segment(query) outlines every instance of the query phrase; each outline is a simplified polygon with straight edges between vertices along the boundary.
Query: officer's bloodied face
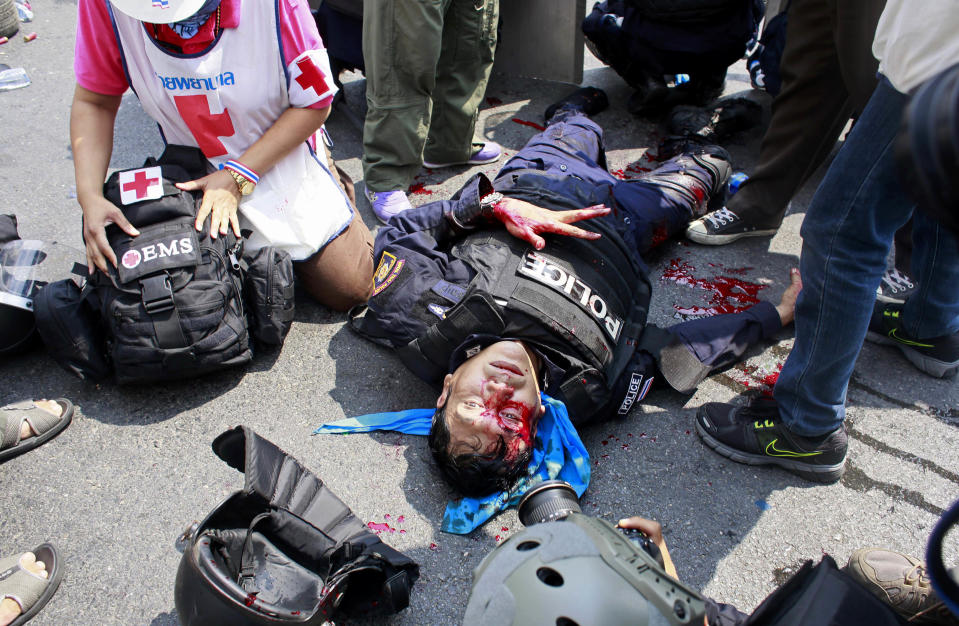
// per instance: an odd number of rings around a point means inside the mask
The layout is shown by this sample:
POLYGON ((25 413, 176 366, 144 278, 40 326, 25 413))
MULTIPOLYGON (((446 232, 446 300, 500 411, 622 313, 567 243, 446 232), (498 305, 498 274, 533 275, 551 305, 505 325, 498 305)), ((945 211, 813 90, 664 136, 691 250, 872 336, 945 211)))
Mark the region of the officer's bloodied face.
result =
POLYGON ((450 437, 449 453, 454 455, 474 453, 494 455, 501 445, 505 445, 506 461, 513 460, 531 447, 537 424, 545 410, 540 401, 540 391, 537 377, 538 359, 519 341, 500 341, 489 346, 465 362, 444 380, 443 391, 437 402, 438 409, 446 404, 446 419, 450 437))

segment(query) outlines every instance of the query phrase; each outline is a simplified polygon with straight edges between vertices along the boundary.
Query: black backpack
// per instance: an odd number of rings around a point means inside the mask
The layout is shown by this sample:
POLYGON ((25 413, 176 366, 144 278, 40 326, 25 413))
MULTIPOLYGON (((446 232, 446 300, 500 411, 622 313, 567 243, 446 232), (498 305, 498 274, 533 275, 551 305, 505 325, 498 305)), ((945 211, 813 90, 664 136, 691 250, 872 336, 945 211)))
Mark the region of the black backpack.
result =
MULTIPOLYGON (((196 231, 193 223, 203 193, 180 191, 173 183, 197 179, 209 172, 209 164, 198 149, 170 145, 158 161, 149 158, 144 167, 159 167, 159 182, 141 169, 113 173, 104 186, 104 196, 119 207, 141 234, 133 238, 114 225, 107 226, 107 237, 119 263, 106 275, 98 271, 81 286, 69 279, 50 284, 39 293, 35 307, 38 329, 52 356, 64 367, 84 379, 101 380, 112 372, 119 384, 185 378, 246 363, 252 359, 250 332, 263 343, 281 344, 293 318, 293 265, 288 253, 267 247, 243 257, 243 241, 230 233, 211 239, 208 220, 203 231, 196 231), (142 184, 162 185, 162 196, 122 205, 120 176, 135 170, 142 184)), ((124 185, 129 193, 132 182, 124 185)))

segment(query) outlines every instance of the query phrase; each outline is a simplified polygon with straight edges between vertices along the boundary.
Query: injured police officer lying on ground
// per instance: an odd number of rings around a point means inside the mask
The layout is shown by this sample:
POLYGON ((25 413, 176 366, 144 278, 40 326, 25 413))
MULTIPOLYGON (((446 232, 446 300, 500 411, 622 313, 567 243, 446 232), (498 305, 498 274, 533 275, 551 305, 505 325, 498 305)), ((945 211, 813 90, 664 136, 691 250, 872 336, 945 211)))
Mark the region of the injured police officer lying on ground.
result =
POLYGON ((607 171, 601 128, 586 115, 602 111, 608 103, 602 90, 585 87, 547 109, 547 126, 505 165, 492 183, 483 175, 474 176, 449 200, 430 203, 395 216, 376 236, 375 254, 379 261, 370 303, 351 312, 352 327, 368 339, 395 349, 401 359, 417 376, 442 387, 430 435, 430 447, 445 476, 465 496, 478 496, 507 489, 525 472, 542 412, 541 391, 566 404, 571 421, 577 426, 625 414, 645 396, 654 380, 663 380, 678 391, 691 392, 710 371, 735 363, 750 345, 773 335, 789 322, 801 283, 795 269, 779 307, 765 301, 743 312, 687 321, 664 330, 646 322, 652 289, 643 255, 703 214, 712 198, 721 201, 731 169, 727 153, 719 146, 697 146, 637 180, 620 181, 607 171))

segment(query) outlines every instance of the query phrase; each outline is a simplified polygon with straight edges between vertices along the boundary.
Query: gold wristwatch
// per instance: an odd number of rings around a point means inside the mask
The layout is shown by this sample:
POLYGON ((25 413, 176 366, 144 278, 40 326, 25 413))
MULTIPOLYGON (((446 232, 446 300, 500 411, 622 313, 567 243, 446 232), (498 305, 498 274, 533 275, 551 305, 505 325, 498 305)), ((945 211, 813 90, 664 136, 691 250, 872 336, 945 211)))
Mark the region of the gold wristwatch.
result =
POLYGON ((229 160, 223 165, 223 169, 229 172, 236 184, 239 192, 242 196, 250 195, 259 181, 259 176, 256 172, 237 161, 233 160, 229 160))
POLYGON ((232 169, 227 169, 235 181, 241 196, 246 196, 252 193, 255 187, 255 183, 232 169))

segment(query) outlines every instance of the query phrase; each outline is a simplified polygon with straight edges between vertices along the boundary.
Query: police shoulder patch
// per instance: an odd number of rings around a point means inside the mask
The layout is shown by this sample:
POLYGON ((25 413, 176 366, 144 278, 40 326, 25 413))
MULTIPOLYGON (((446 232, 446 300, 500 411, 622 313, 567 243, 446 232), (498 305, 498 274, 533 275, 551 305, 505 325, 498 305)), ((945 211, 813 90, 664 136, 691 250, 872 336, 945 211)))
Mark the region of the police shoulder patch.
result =
POLYGON ((393 254, 384 251, 374 274, 374 282, 372 295, 376 296, 394 282, 405 264, 405 260, 399 259, 393 254))

